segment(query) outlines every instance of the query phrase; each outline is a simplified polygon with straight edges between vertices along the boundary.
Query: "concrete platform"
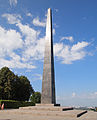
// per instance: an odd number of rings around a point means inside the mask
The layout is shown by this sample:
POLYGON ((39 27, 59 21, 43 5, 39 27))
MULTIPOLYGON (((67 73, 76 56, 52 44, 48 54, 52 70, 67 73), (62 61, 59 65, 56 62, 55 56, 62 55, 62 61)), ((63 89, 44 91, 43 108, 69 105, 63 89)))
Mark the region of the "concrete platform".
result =
POLYGON ((18 109, 25 110, 31 110, 44 111, 60 111, 73 110, 73 107, 66 107, 54 106, 54 104, 36 104, 36 106, 22 107, 21 107, 18 109))
POLYGON ((78 110, 64 111, 45 111, 29 110, 17 109, 13 109, 11 110, 0 110, 0 120, 97 120, 97 112, 89 111, 85 114, 78 118, 77 119, 77 114, 82 113, 80 112, 84 112, 82 110, 78 110))

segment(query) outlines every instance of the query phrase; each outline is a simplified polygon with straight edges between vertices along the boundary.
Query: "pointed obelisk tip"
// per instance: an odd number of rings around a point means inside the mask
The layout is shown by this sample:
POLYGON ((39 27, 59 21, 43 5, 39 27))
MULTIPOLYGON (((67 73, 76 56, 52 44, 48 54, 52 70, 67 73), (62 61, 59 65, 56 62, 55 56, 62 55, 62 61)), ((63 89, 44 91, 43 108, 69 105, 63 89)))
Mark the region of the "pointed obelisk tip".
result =
POLYGON ((48 8, 48 11, 51 11, 51 8, 48 8))

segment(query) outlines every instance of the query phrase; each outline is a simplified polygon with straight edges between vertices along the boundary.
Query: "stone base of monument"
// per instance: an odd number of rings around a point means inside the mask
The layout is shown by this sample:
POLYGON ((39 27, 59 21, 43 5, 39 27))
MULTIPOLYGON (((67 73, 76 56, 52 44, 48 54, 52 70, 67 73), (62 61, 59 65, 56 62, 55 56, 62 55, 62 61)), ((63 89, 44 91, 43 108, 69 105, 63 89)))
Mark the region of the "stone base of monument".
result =
POLYGON ((34 116, 54 116, 61 117, 72 118, 76 118, 84 114, 82 113, 86 114, 84 113, 87 113, 82 110, 74 110, 73 107, 68 107, 54 106, 54 104, 36 104, 36 106, 22 107, 19 108, 19 112, 20 110, 22 114, 28 114, 28 113, 34 116))
POLYGON ((41 116, 46 116, 46 117, 50 116, 48 117, 53 116, 60 117, 69 118, 66 120, 70 119, 75 120, 75 118, 77 118, 79 114, 81 114, 85 111, 81 110, 70 110, 70 108, 68 108, 68 111, 67 108, 59 107, 61 108, 57 107, 59 108, 55 107, 50 107, 52 108, 48 107, 39 107, 36 106, 32 107, 22 107, 18 110, 21 111, 22 114, 28 114, 28 113, 32 115, 33 116, 40 116, 41 119, 41 116), (63 111, 63 109, 66 110, 66 111, 63 111))
POLYGON ((60 104, 56 104, 56 106, 53 104, 36 104, 36 106, 22 107, 18 108, 24 110, 31 110, 44 111, 62 111, 73 110, 73 107, 63 107, 57 106, 60 104))
POLYGON ((36 104, 36 106, 60 106, 60 104, 36 104))

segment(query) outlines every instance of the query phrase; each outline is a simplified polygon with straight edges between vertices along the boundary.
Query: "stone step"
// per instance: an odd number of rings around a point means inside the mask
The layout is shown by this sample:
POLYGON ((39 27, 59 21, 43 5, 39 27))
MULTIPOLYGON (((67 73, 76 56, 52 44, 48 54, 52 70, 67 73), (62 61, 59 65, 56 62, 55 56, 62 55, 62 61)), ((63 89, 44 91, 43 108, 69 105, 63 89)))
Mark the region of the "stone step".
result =
MULTIPOLYGON (((26 114, 24 115, 29 114, 35 116, 57 116, 64 117, 73 118, 77 118, 77 114, 80 114, 84 111, 80 110, 76 110, 68 111, 40 111, 42 110, 38 111, 40 110, 35 110, 31 111, 30 109, 24 109, 26 110, 21 109, 20 108, 18 112, 12 111, 12 114, 15 114, 13 113, 20 115, 18 114, 23 114, 21 115, 26 114)), ((10 111, 9 110, 9 112, 10 112, 10 111)))
POLYGON ((30 106, 32 107, 21 107, 18 109, 28 110, 26 109, 30 110, 28 109, 33 110, 37 110, 40 111, 38 110, 45 111, 62 111, 62 108, 58 107, 49 107, 43 106, 45 107, 40 106, 42 107, 34 106, 30 106))
POLYGON ((55 105, 53 104, 37 104, 35 105, 40 107, 40 106, 44 107, 42 106, 46 107, 45 106, 51 107, 55 105))
POLYGON ((73 108, 71 107, 65 107, 51 106, 42 106, 38 105, 40 106, 33 106, 25 107, 21 107, 18 109, 28 110, 32 110, 45 111, 62 111, 73 110, 73 108))
POLYGON ((60 106, 60 104, 36 104, 36 106, 51 106, 49 107, 54 106, 60 106))

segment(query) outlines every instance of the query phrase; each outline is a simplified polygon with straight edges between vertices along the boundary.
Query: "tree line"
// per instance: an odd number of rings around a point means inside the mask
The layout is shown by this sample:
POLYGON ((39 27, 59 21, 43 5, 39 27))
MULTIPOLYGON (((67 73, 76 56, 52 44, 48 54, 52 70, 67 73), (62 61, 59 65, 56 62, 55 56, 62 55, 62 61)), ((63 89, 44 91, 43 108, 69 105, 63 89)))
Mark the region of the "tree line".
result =
POLYGON ((0 99, 5 100, 11 100, 24 101, 28 101, 32 93, 32 96, 35 92, 30 83, 30 82, 27 77, 23 76, 19 76, 14 74, 8 67, 3 67, 2 69, 1 67, 0 74, 0 99))

